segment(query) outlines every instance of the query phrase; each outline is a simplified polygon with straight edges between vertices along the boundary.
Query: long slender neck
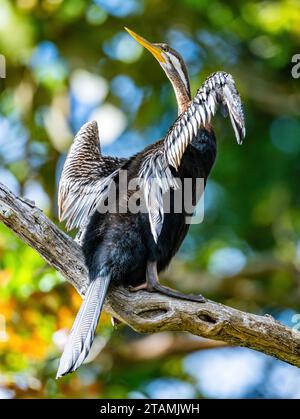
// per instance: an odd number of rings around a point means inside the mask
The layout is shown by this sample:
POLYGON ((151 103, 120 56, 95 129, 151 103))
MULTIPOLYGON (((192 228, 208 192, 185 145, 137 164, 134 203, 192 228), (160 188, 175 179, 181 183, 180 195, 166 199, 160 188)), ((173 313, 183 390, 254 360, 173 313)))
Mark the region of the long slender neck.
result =
POLYGON ((168 77, 172 83, 173 89, 175 93, 178 107, 178 115, 182 114, 187 108, 191 100, 191 94, 189 81, 188 79, 184 81, 176 75, 168 75, 168 77))

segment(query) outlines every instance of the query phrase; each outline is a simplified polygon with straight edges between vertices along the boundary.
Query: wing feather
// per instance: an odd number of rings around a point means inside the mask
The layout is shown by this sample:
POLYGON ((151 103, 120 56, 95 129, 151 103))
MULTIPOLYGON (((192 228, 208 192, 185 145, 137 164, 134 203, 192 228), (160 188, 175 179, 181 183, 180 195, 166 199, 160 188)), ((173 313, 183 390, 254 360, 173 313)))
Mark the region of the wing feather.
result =
POLYGON ((65 162, 60 180, 59 187, 58 197, 59 219, 66 222, 67 229, 71 229, 85 226, 89 218, 96 208, 100 201, 106 197, 108 192, 110 183, 126 159, 122 159, 106 156, 102 156, 100 146, 97 121, 91 121, 82 126, 77 134, 71 147, 65 162))
POLYGON ((145 158, 139 173, 140 183, 143 187, 145 200, 149 215, 149 220, 153 237, 156 243, 162 228, 164 217, 163 206, 163 193, 172 188, 176 189, 178 187, 170 169, 170 166, 177 170, 180 166, 182 157, 187 147, 197 133, 199 129, 209 123, 212 117, 220 106, 223 115, 229 114, 230 118, 235 134, 238 143, 241 144, 245 134, 245 125, 243 108, 240 96, 236 88, 235 83, 231 75, 224 72, 217 72, 208 77, 196 94, 194 99, 188 107, 186 111, 179 116, 165 137, 161 146, 145 158))

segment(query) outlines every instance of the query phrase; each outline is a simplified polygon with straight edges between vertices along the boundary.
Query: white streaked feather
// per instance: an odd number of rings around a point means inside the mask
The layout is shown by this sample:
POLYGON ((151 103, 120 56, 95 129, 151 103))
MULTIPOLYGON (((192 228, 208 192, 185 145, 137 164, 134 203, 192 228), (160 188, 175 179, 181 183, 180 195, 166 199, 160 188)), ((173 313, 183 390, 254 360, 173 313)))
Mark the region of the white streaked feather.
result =
POLYGON ((111 182, 125 160, 101 156, 100 145, 97 122, 93 121, 83 125, 77 134, 71 147, 66 160, 64 166, 60 180, 58 197, 59 219, 62 221, 66 220, 66 225, 67 229, 85 226, 89 218, 101 201, 106 198, 111 182))
POLYGON ((139 175, 145 196, 153 238, 157 242, 163 223, 164 215, 162 205, 162 194, 166 192, 166 184, 170 190, 174 178, 171 172, 167 182, 164 182, 164 189, 161 180, 168 165, 172 166, 177 170, 180 165, 182 157, 186 148, 201 127, 205 126, 211 119, 219 107, 227 108, 238 143, 240 144, 245 135, 245 124, 242 104, 232 76, 223 72, 218 72, 213 74, 206 80, 185 112, 181 114, 167 134, 165 138, 163 147, 155 151, 154 154, 161 164, 158 165, 153 163, 155 160, 154 156, 147 158, 143 163, 139 175), (148 181, 152 183, 153 179, 157 179, 158 185, 154 194, 149 194, 149 186, 148 181), (155 224, 158 220, 159 224, 155 224))
POLYGON ((188 122, 188 123, 187 127, 188 125, 189 137, 187 139, 186 147, 188 145, 189 139, 189 138, 193 138, 194 134, 193 125, 190 119, 188 122))
POLYGON ((119 171, 118 169, 105 178, 98 179, 90 182, 91 183, 81 187, 80 191, 78 191, 77 184, 74 185, 74 189, 69 191, 69 194, 64 203, 64 210, 61 220, 67 219, 66 225, 67 229, 72 229, 80 226, 85 223, 95 210, 101 201, 105 200, 109 192, 109 188, 111 183, 119 171))
POLYGON ((216 104, 214 99, 214 95, 212 94, 210 94, 208 98, 208 103, 210 110, 211 114, 213 115, 215 112, 215 106, 216 104))
POLYGON ((199 128, 200 125, 201 127, 201 115, 197 108, 196 109, 194 114, 199 128))
POLYGON ((206 123, 206 113, 204 107, 200 105, 198 111, 200 113, 201 119, 202 124, 205 125, 206 123))
POLYGON ((198 129, 197 122, 194 114, 191 118, 191 122, 193 129, 193 133, 195 137, 197 134, 198 129))
POLYGON ((56 379, 64 375, 75 370, 80 366, 87 356, 89 352, 95 336, 95 332, 103 305, 105 296, 109 285, 110 279, 109 275, 103 277, 97 278, 91 282, 83 302, 77 315, 66 344, 60 361, 56 379))

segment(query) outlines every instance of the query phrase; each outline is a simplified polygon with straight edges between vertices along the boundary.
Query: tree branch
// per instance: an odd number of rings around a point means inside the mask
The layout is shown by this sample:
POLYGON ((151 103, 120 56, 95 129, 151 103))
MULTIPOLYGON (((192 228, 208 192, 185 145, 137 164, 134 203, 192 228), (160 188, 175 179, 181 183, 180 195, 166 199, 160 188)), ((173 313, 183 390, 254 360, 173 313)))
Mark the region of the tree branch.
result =
MULTIPOLYGON (((231 345, 244 346, 271 355, 296 366, 300 367, 300 333, 283 325, 269 316, 260 316, 243 312, 209 300, 205 303, 195 303, 171 298, 155 293, 149 293, 142 291, 133 293, 121 286, 112 288, 108 294, 105 308, 111 314, 137 331, 151 333, 161 331, 186 331, 196 335, 212 339, 224 341, 231 345)), ((32 247, 52 266, 64 275, 67 280, 83 295, 88 285, 88 277, 81 249, 73 240, 61 231, 31 202, 17 197, 0 183, 0 220, 17 234, 21 239, 32 247)))
POLYGON ((44 215, 41 210, 36 207, 33 202, 16 196, 10 191, 4 185, 0 183, 0 219, 3 223, 17 234, 22 240, 33 248, 45 259, 48 264, 52 266, 64 276, 76 289, 82 295, 84 294, 88 285, 88 275, 86 266, 85 266, 81 249, 73 239, 57 228, 57 226, 44 215))

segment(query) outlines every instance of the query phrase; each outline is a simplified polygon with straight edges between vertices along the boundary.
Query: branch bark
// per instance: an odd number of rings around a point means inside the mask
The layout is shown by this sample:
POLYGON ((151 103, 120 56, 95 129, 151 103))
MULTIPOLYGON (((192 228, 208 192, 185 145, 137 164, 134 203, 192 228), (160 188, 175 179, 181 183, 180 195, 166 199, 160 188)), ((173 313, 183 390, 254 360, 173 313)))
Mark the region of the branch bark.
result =
MULTIPOLYGON (((300 367, 300 333, 285 326, 269 316, 260 316, 240 311, 235 309, 209 300, 205 303, 195 303, 171 298, 155 293, 148 293, 144 291, 133 293, 121 286, 111 288, 107 296, 105 308, 111 315, 130 326, 137 331, 151 333, 162 331, 185 331, 203 337, 226 342, 231 345, 248 347, 278 358, 293 365, 300 367)), ((8 190, 4 185, 0 184, 0 220, 11 229, 25 242, 32 247, 52 266, 64 275, 67 280, 74 286, 81 295, 85 293, 89 280, 82 253, 80 248, 70 237, 65 234, 51 221, 31 202, 18 197, 8 190)))

